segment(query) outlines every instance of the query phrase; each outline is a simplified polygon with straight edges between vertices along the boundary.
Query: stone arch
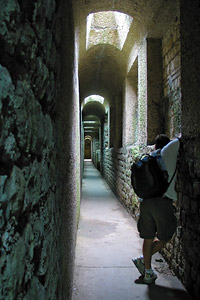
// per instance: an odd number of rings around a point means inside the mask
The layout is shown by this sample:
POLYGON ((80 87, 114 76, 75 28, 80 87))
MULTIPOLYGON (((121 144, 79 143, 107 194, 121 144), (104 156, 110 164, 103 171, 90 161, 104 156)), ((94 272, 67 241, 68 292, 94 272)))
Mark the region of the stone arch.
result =
POLYGON ((92 101, 92 95, 91 97, 91 101, 90 101, 83 105, 82 110, 82 118, 84 134, 84 143, 87 142, 85 138, 89 136, 91 137, 90 144, 91 154, 91 158, 95 166, 99 169, 100 169, 101 160, 102 146, 103 145, 102 140, 102 132, 105 118, 106 110, 105 104, 103 104, 97 101, 92 101))

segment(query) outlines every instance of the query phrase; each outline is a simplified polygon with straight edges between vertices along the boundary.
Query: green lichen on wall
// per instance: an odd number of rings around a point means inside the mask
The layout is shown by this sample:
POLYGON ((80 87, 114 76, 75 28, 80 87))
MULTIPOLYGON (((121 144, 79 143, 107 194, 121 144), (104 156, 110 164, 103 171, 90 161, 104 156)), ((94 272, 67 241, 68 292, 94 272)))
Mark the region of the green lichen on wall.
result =
POLYGON ((133 158, 134 161, 138 160, 141 155, 140 148, 140 146, 138 145, 134 146, 133 147, 131 150, 133 158))
POLYGON ((59 72, 58 55, 54 33, 56 25, 55 14, 55 1, 36 1, 38 2, 9 0, 0 2, 0 38, 1 42, 0 53, 0 145, 1 152, 0 159, 0 220, 1 252, 0 267, 1 271, 0 282, 0 299, 53 299, 60 298, 57 294, 58 288, 58 276, 60 272, 59 261, 59 228, 58 223, 60 207, 55 195, 61 188, 57 186, 56 178, 57 170, 55 140, 57 139, 53 117, 59 87, 54 75, 59 72))
POLYGON ((138 205, 138 198, 136 194, 134 193, 132 197, 132 208, 135 209, 138 205))

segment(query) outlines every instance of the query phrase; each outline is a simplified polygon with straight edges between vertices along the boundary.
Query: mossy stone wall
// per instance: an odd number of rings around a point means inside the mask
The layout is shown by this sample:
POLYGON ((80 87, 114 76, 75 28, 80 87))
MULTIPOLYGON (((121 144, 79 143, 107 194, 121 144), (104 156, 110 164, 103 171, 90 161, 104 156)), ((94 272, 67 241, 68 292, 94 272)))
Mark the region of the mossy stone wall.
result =
POLYGON ((76 74, 74 64, 74 56, 72 12, 70 2, 64 5, 59 1, 50 0, 42 1, 23 1, 9 0, 0 2, 0 23, 1 27, 0 36, 0 156, 0 267, 1 271, 0 284, 0 300, 21 299, 25 300, 36 299, 68 299, 71 292, 75 239, 76 213, 76 202, 78 195, 76 164, 79 155, 72 145, 76 148, 78 138, 75 124, 79 124, 75 114, 77 107, 73 97, 74 91, 78 89, 74 84, 74 78, 76 74), (65 27, 66 32, 71 32, 66 42, 65 53, 66 60, 61 67, 60 58, 63 47, 63 19, 67 20, 65 27), (66 116, 72 124, 75 132, 71 133, 71 127, 59 126, 61 119, 64 125, 66 116), (73 185, 66 183, 68 174, 73 174, 73 185), (63 85, 65 85, 65 101, 61 106, 63 85), (67 116, 65 111, 70 112, 69 106, 75 108, 67 116), (67 76, 63 71, 63 65, 67 66, 67 76), (73 205, 73 213, 67 210, 73 205), (70 150, 77 154, 71 157, 70 150), (63 225, 67 229, 63 235, 63 225), (65 76, 63 84, 61 74, 65 76))

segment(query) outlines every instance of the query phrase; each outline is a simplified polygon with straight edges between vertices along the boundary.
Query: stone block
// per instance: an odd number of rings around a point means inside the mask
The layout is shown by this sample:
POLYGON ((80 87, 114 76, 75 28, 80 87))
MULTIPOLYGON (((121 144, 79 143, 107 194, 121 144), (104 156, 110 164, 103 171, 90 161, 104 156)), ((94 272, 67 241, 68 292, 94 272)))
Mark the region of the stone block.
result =
POLYGON ((199 194, 200 196, 200 182, 194 182, 193 185, 194 195, 198 196, 199 194))
POLYGON ((184 195, 183 196, 183 200, 182 198, 183 204, 182 202, 184 209, 189 209, 190 207, 190 198, 188 196, 184 195))
POLYGON ((6 214, 6 219, 9 220, 12 215, 18 216, 20 212, 23 205, 23 202, 25 190, 25 181, 23 173, 23 171, 16 166, 14 166, 12 170, 12 172, 9 178, 5 181, 4 186, 2 197, 7 203, 8 204, 6 214))
POLYGON ((27 293, 24 299, 24 300, 35 299, 45 300, 46 299, 45 295, 46 295, 45 287, 42 284, 38 279, 38 278, 34 276, 32 280, 31 279, 31 284, 27 293))
POLYGON ((4 278, 7 282, 6 287, 5 294, 9 295, 13 300, 15 296, 15 293, 19 292, 22 284, 25 270, 26 261, 25 257, 26 253, 26 250, 24 246, 24 242, 22 238, 19 238, 15 244, 15 251, 10 254, 7 255, 6 263, 4 273, 4 278))
POLYGON ((8 95, 13 93, 14 89, 14 88, 10 74, 6 68, 1 65, 0 66, 0 101, 0 111, 2 108, 2 99, 3 99, 8 96, 8 95))

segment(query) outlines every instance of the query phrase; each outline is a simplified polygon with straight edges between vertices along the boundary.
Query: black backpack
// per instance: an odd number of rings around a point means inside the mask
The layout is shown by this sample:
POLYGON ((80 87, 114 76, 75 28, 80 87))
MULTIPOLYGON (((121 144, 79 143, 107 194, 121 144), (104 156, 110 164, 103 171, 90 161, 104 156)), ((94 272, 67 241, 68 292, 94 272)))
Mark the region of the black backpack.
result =
POLYGON ((131 167, 131 183, 135 192, 137 196, 144 199, 149 198, 162 196, 167 190, 175 175, 176 169, 169 183, 168 180, 168 174, 166 170, 161 169, 161 159, 160 150, 158 150, 151 154, 146 154, 142 155, 138 162, 134 162, 131 167))

